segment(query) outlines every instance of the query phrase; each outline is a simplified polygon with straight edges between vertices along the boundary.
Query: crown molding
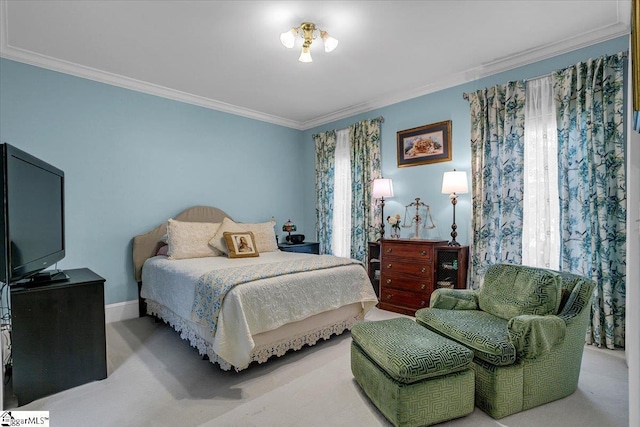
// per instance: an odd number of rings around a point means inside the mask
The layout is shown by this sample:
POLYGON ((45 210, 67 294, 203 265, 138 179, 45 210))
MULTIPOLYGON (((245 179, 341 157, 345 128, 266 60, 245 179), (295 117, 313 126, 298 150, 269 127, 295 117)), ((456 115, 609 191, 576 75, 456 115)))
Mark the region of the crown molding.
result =
POLYGON ((0 47, 0 57, 83 78, 131 90, 161 97, 202 107, 287 127, 297 129, 301 128, 299 122, 241 107, 215 100, 150 83, 107 72, 93 68, 35 53, 5 45, 0 47))
POLYGON ((297 121, 245 108, 238 106, 111 73, 10 46, 8 42, 8 21, 7 0, 0 0, 0 57, 107 84, 227 113, 303 131, 339 120, 466 83, 485 77, 560 55, 568 52, 629 34, 630 26, 627 14, 621 12, 618 23, 590 31, 584 34, 538 48, 495 60, 456 74, 451 75, 431 84, 362 103, 307 121, 297 121))
POLYGON ((349 107, 315 119, 301 123, 301 127, 306 130, 359 114, 405 101, 439 91, 467 83, 496 74, 544 60, 592 45, 630 34, 630 26, 622 23, 616 23, 593 31, 539 48, 523 52, 493 61, 465 71, 450 75, 431 84, 410 90, 396 93, 390 96, 381 98, 349 107))
POLYGON ((204 97, 176 90, 158 85, 70 62, 11 46, 8 40, 8 5, 6 0, 1 0, 0 5, 0 57, 43 68, 123 88, 219 111, 300 130, 300 123, 296 121, 245 108, 204 97))

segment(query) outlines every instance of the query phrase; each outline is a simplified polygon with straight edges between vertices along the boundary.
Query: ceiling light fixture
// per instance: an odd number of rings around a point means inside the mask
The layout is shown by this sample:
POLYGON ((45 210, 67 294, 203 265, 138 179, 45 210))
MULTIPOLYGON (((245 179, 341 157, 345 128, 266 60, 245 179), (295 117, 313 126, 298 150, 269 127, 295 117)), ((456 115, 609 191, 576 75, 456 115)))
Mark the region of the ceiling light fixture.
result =
POLYGON ((310 47, 314 39, 316 39, 319 33, 321 39, 323 40, 325 52, 331 52, 338 46, 338 40, 332 37, 325 31, 319 30, 314 23, 304 22, 298 27, 295 27, 281 34, 280 39, 283 45, 288 48, 294 48, 295 40, 298 35, 304 39, 300 56, 298 60, 301 62, 312 62, 312 58, 310 52, 310 47))

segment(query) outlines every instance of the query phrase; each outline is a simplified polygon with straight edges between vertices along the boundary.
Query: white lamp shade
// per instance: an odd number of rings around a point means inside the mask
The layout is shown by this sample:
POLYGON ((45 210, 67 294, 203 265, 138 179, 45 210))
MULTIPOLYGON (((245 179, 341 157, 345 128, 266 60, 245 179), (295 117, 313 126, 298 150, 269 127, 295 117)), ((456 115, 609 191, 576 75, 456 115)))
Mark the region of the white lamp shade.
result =
POLYGON ((306 47, 302 47, 301 53, 298 60, 304 63, 308 63, 312 62, 312 58, 310 52, 310 48, 306 47))
POLYGON ((465 171, 457 171, 453 171, 445 172, 443 176, 442 187, 441 193, 446 194, 452 194, 450 193, 463 194, 468 193, 467 175, 465 171))
POLYGON ((297 31, 294 27, 290 30, 285 32, 280 35, 280 39, 283 45, 288 48, 293 48, 295 42, 295 38, 297 34, 297 31))
POLYGON ((374 179, 372 193, 372 197, 378 199, 385 197, 393 197, 394 195, 392 181, 391 179, 386 179, 380 178, 382 179, 374 179))
POLYGON ((330 36, 327 32, 323 31, 321 31, 321 37, 323 41, 325 50, 326 53, 333 51, 338 45, 338 40, 330 36))

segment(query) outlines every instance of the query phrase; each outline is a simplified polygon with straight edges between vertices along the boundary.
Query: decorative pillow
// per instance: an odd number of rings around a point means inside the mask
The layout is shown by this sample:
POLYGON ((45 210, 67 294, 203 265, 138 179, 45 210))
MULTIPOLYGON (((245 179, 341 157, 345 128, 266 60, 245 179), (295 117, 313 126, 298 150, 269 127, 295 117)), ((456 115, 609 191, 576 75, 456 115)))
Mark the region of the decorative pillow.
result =
POLYGON ((276 222, 274 220, 264 223, 251 224, 245 223, 237 223, 228 218, 224 218, 223 222, 213 238, 208 242, 212 247, 224 253, 227 253, 227 245, 224 239, 224 232, 231 232, 250 231, 254 234, 254 238, 256 243, 256 248, 258 252, 270 252, 278 250, 274 227, 276 222))
POLYGON ((239 224, 253 233, 254 235, 258 251, 262 253, 265 252, 269 252, 278 251, 275 229, 274 229, 276 222, 273 220, 264 223, 246 224, 245 223, 239 224))
POLYGON ((166 244, 164 245, 162 245, 158 250, 156 254, 158 256, 167 256, 168 254, 168 245, 166 244))
POLYGON ((558 273, 539 268, 507 264, 497 264, 489 267, 485 274, 484 282, 477 294, 478 304, 481 310, 506 320, 521 315, 540 315, 557 314, 561 298, 561 279, 558 273))
POLYGON ((224 232, 234 232, 247 231, 238 224, 228 218, 224 218, 223 221, 214 236, 208 242, 210 246, 223 253, 227 255, 228 251, 226 242, 224 238, 224 232))
POLYGON ((167 224, 168 248, 168 255, 169 259, 178 259, 208 257, 220 256, 220 253, 209 245, 209 240, 215 235, 221 224, 219 223, 193 222, 185 222, 169 219, 167 224))
POLYGON ((224 232, 223 234, 228 250, 228 257, 231 258, 258 257, 259 253, 256 248, 256 244, 253 233, 249 231, 243 231, 239 232, 224 232))

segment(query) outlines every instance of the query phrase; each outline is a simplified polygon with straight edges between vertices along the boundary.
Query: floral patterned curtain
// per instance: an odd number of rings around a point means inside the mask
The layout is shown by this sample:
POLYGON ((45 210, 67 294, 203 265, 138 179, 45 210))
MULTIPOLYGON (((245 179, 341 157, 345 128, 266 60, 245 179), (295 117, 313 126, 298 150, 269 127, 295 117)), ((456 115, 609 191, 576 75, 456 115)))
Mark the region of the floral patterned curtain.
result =
POLYGON ((524 127, 525 81, 517 81, 477 91, 468 95, 471 109, 472 200, 472 246, 470 277, 472 288, 480 287, 484 272, 489 265, 504 262, 520 264, 522 254, 523 189, 524 179, 524 127))
POLYGON ((349 127, 349 138, 351 142, 352 206, 351 257, 364 262, 367 253, 370 230, 373 221, 372 214, 376 211, 372 194, 372 183, 374 178, 379 178, 381 171, 380 128, 380 119, 373 119, 359 122, 349 127))
POLYGON ((335 129, 321 134, 314 134, 313 137, 315 144, 315 185, 317 198, 316 201, 316 228, 319 244, 319 250, 321 254, 331 253, 333 202, 334 172, 335 162, 336 134, 335 129))
POLYGON ((587 342, 612 349, 616 346, 624 347, 625 323, 626 195, 624 117, 624 53, 587 60, 552 74, 557 107, 560 199, 561 270, 588 276, 597 282, 592 308, 592 323, 587 335, 587 342))

